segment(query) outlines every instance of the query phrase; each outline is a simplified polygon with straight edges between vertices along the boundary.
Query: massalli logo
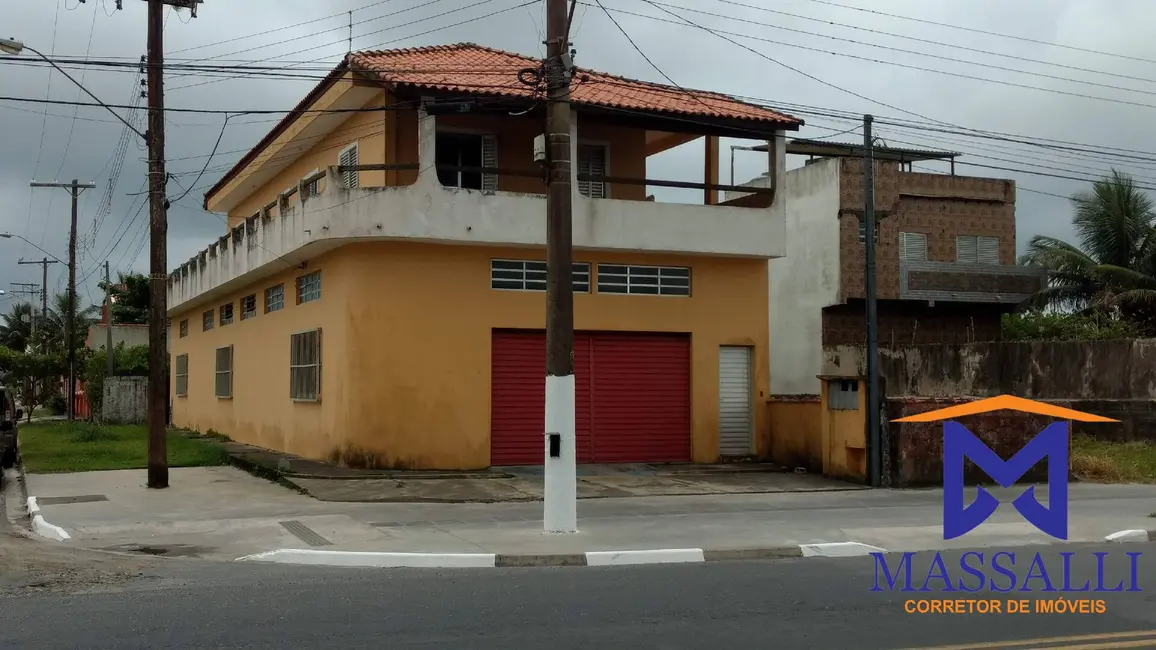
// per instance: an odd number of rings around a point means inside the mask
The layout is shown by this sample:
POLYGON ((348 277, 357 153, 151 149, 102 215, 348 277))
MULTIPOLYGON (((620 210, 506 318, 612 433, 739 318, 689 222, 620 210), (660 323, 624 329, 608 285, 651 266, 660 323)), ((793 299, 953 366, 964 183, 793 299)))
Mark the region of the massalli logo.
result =
MULTIPOLYGON (((969 459, 1001 487, 1011 487, 1039 462, 1047 459, 1047 507, 1040 502, 1033 484, 1011 503, 1017 512, 1037 529, 1058 540, 1068 540, 1068 476, 1071 421, 1097 423, 1118 422, 1110 418, 1007 395, 1003 395, 893 420, 897 422, 943 422, 943 539, 957 539, 976 529, 993 515, 1001 503, 981 485, 973 503, 965 505, 965 461, 969 459), (1001 410, 1011 410, 1055 419, 1009 459, 1003 459, 956 419, 1001 410)), ((1128 577, 1119 576, 1114 586, 1106 564, 1108 552, 1094 552, 1094 579, 1074 583, 1074 564, 1081 552, 1056 553, 1061 562, 1046 563, 1042 553, 1018 553, 1000 548, 987 551, 967 551, 950 561, 941 551, 934 554, 926 574, 913 575, 914 552, 891 557, 894 571, 885 553, 873 553, 875 581, 871 591, 940 592, 947 597, 907 601, 904 609, 910 613, 1059 613, 1063 611, 1102 613, 1107 610, 1103 600, 1039 599, 1033 603, 1022 599, 962 599, 948 594, 1049 592, 1058 593, 1141 591, 1138 582, 1139 552, 1127 552, 1128 577)))

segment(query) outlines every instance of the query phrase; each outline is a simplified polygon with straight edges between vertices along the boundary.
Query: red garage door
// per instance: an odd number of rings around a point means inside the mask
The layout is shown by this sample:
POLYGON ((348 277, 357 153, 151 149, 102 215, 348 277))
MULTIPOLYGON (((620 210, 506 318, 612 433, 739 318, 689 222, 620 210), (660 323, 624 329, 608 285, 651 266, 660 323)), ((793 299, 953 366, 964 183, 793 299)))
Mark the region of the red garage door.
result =
MULTIPOLYGON (((577 462, 674 462, 690 460, 689 357, 689 338, 683 335, 616 333, 575 333, 577 462)), ((543 332, 517 331, 495 331, 492 338, 491 465, 541 465, 544 455, 544 403, 545 337, 543 332)))

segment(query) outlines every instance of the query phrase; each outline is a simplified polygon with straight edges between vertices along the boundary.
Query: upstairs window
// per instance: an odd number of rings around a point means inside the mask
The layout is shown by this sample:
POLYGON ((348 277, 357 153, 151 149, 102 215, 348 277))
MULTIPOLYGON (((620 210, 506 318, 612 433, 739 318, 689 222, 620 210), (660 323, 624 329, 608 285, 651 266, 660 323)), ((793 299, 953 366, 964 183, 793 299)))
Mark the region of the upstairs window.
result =
POLYGON ((257 314, 257 303, 255 293, 242 298, 241 303, 241 321, 255 317, 257 314))
POLYGON ((234 305, 230 302, 220 307, 220 325, 223 326, 230 324, 234 321, 234 305))
POLYGON ((182 338, 187 337, 189 332, 189 324, 188 319, 182 319, 179 324, 179 337, 182 338))
MULTIPOLYGON (((606 176, 607 162, 607 154, 605 145, 580 144, 578 148, 578 173, 599 176, 606 176)), ((578 184, 580 193, 584 196, 592 198, 607 198, 606 183, 598 181, 579 180, 578 184)))
MULTIPOLYGON (((866 225, 864 220, 860 217, 859 221, 858 238, 859 244, 865 245, 866 241, 866 225)), ((880 240, 879 235, 879 222, 876 220, 874 230, 876 244, 878 244, 880 240)))
POLYGON ((957 263, 973 263, 999 265, 999 239, 994 237, 967 235, 961 235, 956 238, 957 263))
POLYGON ((203 331, 208 331, 214 328, 214 310, 208 310, 203 313, 202 322, 203 327, 203 331))
POLYGON ((297 278, 297 303, 302 304, 321 299, 321 271, 316 271, 297 278))
MULTIPOLYGON (((354 143, 340 152, 338 165, 341 167, 355 167, 359 164, 358 149, 358 145, 355 141, 354 143)), ((359 188, 359 172, 356 170, 346 170, 341 172, 342 186, 348 189, 359 188)))
POLYGON ((284 307, 284 287, 282 283, 265 289, 265 312, 268 313, 280 310, 284 307))
POLYGON ((927 238, 926 234, 920 233, 911 233, 901 232, 899 235, 899 255, 901 260, 910 261, 927 261, 927 238))
POLYGON ((597 288, 600 293, 678 296, 690 296, 690 267, 669 267, 598 264, 597 288))
POLYGON ((437 133, 436 140, 435 160, 439 182, 444 186, 493 192, 497 190, 497 176, 493 174, 483 174, 477 171, 469 171, 450 169, 445 167, 484 168, 497 168, 496 137, 489 135, 449 133, 437 133))
MULTIPOLYGON (((502 260, 496 259, 491 261, 491 288, 497 290, 532 291, 546 291, 547 266, 544 261, 513 260, 502 260)), ((572 264, 573 272, 572 279, 574 292, 588 293, 590 289, 590 263, 576 262, 572 264)))

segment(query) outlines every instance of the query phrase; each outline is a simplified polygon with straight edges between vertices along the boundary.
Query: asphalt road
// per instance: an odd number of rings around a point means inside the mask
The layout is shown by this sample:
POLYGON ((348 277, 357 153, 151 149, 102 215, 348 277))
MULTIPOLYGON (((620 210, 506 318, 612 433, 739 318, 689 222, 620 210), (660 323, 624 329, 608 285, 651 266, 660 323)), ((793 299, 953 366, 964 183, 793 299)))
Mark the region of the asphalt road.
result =
MULTIPOLYGON (((228 564, 176 559, 158 563, 141 577, 114 586, 97 586, 87 593, 41 594, 29 592, 0 599, 0 648, 547 648, 551 650, 613 648, 817 648, 846 649, 927 647, 986 643, 985 648, 1025 647, 1136 648, 1156 645, 1156 544, 1015 548, 1018 566, 1040 550, 1056 587, 1062 587, 1060 551, 1075 551, 1072 585, 1095 575, 1095 551, 1108 551, 1109 587, 1122 579, 1130 586, 1128 551, 1146 553, 1137 566, 1140 591, 1083 595, 1104 600, 1105 613, 1019 614, 907 614, 906 600, 944 597, 937 592, 903 594, 871 591, 875 572, 872 558, 817 559, 625 567, 456 570, 338 570, 268 565, 228 564)), ((913 562, 914 588, 921 588, 933 556, 921 553, 913 562)), ((961 594, 972 599, 1017 599, 1040 594, 984 594, 961 594)), ((958 552, 944 554, 945 564, 968 583, 975 580, 959 572, 958 552)))

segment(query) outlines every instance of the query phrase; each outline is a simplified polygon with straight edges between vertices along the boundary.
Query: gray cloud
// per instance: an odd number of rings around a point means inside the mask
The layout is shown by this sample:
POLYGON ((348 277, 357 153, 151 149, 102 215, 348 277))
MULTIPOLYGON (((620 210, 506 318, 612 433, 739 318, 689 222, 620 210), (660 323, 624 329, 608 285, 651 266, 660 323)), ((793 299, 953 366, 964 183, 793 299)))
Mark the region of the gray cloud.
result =
MULTIPOLYGON (((1156 83, 1110 77, 952 49, 957 45, 1156 80, 1156 65, 903 21, 808 0, 744 2, 794 14, 927 39, 943 45, 918 43, 709 0, 668 0, 672 4, 779 27, 760 26, 683 10, 674 11, 707 27, 758 36, 780 44, 738 40, 784 64, 779 65, 702 30, 620 14, 614 16, 652 60, 681 85, 799 104, 923 121, 910 114, 867 101, 799 74, 786 66, 886 104, 953 125, 1148 151, 1156 144, 1149 125, 1154 108, 1117 104, 892 66, 823 53, 834 52, 1010 82, 1156 105, 1151 95, 995 70, 994 65, 1156 92, 1156 83), (950 57, 947 61, 798 33, 791 29, 950 57)), ((68 197, 64 190, 28 189, 29 179, 95 181, 99 187, 84 194, 80 219, 82 242, 80 299, 99 299, 95 271, 107 256, 115 270, 147 269, 147 210, 137 211, 146 174, 142 142, 131 140, 107 218, 90 238, 123 127, 100 108, 42 105, 0 101, 0 230, 17 233, 63 259, 67 251, 68 197)), ((299 0, 206 1, 195 20, 171 14, 165 28, 167 57, 229 61, 273 58, 334 64, 346 50, 346 11, 354 9, 354 49, 416 46, 467 40, 528 54, 541 54, 542 8, 536 5, 428 34, 423 32, 515 5, 514 0, 497 0, 422 22, 412 22, 467 5, 467 0, 390 0, 359 11, 373 0, 310 2, 299 0), (249 38, 241 37, 307 20, 311 23, 249 38)), ((930 3, 920 0, 836 0, 843 4, 1155 60, 1156 50, 1147 31, 1148 3, 1144 0, 1116 0, 1108 12, 1100 4, 1068 0, 979 1, 930 3)), ((124 2, 124 11, 113 11, 114 0, 62 0, 5 7, 4 34, 58 56, 136 59, 145 51, 145 2, 124 2)), ((1113 164, 1102 158, 981 139, 880 127, 879 134, 892 144, 963 151, 965 161, 1072 176, 1098 176, 1113 164)), ((215 80, 170 73, 166 82, 168 106, 236 111, 289 108, 313 85, 314 81, 270 78, 215 80)), ((576 12, 574 37, 580 65, 640 79, 664 81, 598 8, 582 4, 576 12)), ((167 123, 169 169, 181 186, 169 186, 174 197, 193 181, 221 128, 222 115, 172 114, 167 123)), ((225 229, 221 217, 200 211, 201 191, 195 191, 170 209, 169 258, 173 263, 187 258, 225 229)), ((73 101, 86 99, 63 77, 43 67, 0 61, 0 95, 73 101)), ((1065 199, 1023 191, 1018 196, 1019 245, 1036 233, 1071 237, 1070 210, 1065 199)), ((139 92, 134 70, 90 68, 69 71, 107 103, 130 103, 139 92)), ((652 158, 649 176, 686 180, 701 179, 702 146, 693 144, 652 158)), ((43 256, 36 248, 14 239, 0 241, 0 289, 12 282, 39 282, 38 267, 16 265, 17 259, 43 256)), ((1067 196, 1087 183, 983 168, 960 167, 961 173, 1012 178, 1023 188, 1067 196)), ((232 119, 219 149, 222 153, 248 149, 273 125, 273 115, 232 119)), ((803 114, 809 125, 801 134, 814 138, 856 126, 849 122, 803 114)), ((763 172, 766 164, 755 155, 738 155, 735 176, 739 182, 763 172)), ((641 0, 603 0, 606 7, 671 18, 641 0)), ((220 153, 197 186, 212 183, 240 154, 220 153)), ((1116 162, 1147 184, 1156 185, 1154 164, 1116 162)), ((50 290, 64 290, 65 269, 59 264, 50 272, 50 290)), ((665 200, 698 200, 697 192, 664 192, 665 200)))

